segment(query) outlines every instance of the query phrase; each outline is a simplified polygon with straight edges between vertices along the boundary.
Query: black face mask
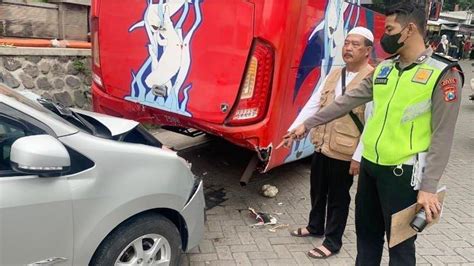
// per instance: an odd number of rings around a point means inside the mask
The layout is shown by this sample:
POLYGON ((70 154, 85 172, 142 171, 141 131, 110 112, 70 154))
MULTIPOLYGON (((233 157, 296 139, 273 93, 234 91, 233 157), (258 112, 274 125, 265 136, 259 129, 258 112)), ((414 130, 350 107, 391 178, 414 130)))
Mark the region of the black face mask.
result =
POLYGON ((395 54, 404 44, 404 42, 398 43, 399 39, 401 38, 401 34, 405 28, 403 28, 399 33, 391 35, 389 35, 385 33, 382 37, 380 42, 382 47, 385 52, 391 54, 395 54))

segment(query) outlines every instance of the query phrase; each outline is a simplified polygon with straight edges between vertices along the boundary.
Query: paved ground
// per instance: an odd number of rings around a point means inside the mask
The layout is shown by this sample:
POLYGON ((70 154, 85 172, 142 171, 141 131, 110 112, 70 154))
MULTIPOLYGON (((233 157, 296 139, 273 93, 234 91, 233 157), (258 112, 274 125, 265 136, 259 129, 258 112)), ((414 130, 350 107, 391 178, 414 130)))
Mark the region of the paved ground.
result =
MULTIPOLYGON (((241 173, 249 156, 248 152, 227 144, 221 141, 215 141, 208 145, 194 150, 184 155, 193 163, 193 171, 205 178, 207 197, 211 203, 218 203, 224 199, 226 200, 206 212, 207 216, 204 239, 199 246, 184 256, 182 260, 183 265, 290 265, 307 264, 354 265, 356 253, 356 238, 354 224, 354 205, 352 201, 348 222, 343 240, 344 246, 338 255, 326 260, 314 260, 307 257, 305 252, 321 243, 319 238, 297 238, 289 236, 287 227, 270 233, 269 227, 257 228, 249 227, 255 222, 249 217, 247 208, 252 207, 259 211, 269 212, 278 218, 279 223, 290 224, 290 228, 306 225, 309 208, 309 183, 310 161, 304 160, 277 168, 266 174, 257 175, 247 187, 241 188, 238 181, 241 173), (281 190, 276 198, 270 199, 258 195, 258 189, 267 182, 275 185, 281 190)), ((467 95, 471 93, 468 85, 464 87, 462 99, 462 108, 458 122, 451 159, 441 183, 447 185, 448 191, 442 222, 421 234, 417 241, 417 262, 421 265, 474 265, 474 183, 472 178, 474 171, 474 103, 467 102, 467 95)), ((462 64, 469 81, 473 76, 471 62, 462 64)), ((354 199, 356 188, 355 181, 351 191, 354 199)), ((383 264, 388 264, 386 249, 383 264)))

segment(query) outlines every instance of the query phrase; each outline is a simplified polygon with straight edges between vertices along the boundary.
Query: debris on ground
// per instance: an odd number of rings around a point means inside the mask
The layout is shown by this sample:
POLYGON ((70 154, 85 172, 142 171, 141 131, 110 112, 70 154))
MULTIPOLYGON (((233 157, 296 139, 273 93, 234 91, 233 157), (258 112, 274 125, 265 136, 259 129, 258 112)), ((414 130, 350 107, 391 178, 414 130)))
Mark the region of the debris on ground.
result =
POLYGON ((253 208, 249 207, 248 210, 249 210, 251 215, 257 222, 257 223, 252 225, 252 227, 258 226, 269 225, 274 225, 277 223, 277 219, 271 215, 267 213, 260 212, 256 212, 253 208))
POLYGON ((277 195, 279 191, 278 188, 269 184, 266 184, 262 186, 261 190, 261 194, 266 197, 272 198, 276 196, 277 195))
POLYGON ((277 229, 285 228, 289 227, 289 224, 280 224, 278 225, 277 225, 269 229, 269 231, 275 233, 277 229))
POLYGON ((280 202, 276 204, 279 206, 283 206, 284 205, 283 202, 280 202))

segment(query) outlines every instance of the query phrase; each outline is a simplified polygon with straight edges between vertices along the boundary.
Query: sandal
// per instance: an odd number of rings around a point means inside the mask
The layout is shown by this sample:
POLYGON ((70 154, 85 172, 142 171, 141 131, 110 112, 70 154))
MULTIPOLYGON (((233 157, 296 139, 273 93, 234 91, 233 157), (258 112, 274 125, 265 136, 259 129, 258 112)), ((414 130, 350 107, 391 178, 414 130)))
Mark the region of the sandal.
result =
POLYGON ((313 233, 303 234, 302 232, 302 228, 298 228, 297 230, 290 231, 290 233, 292 236, 301 237, 310 237, 308 236, 317 237, 323 237, 323 235, 311 234, 313 233))
POLYGON ((322 251, 318 246, 307 253, 308 256, 315 259, 325 259, 330 257, 338 253, 339 252, 330 252, 332 253, 328 255, 322 251), (313 251, 317 253, 322 256, 317 256, 310 252, 313 251))

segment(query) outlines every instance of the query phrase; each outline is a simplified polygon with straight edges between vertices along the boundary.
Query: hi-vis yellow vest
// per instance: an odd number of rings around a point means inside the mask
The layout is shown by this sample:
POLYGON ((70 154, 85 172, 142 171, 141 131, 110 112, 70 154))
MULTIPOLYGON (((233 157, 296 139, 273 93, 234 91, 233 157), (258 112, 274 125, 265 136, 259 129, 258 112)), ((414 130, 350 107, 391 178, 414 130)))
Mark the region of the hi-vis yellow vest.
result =
POLYGON ((398 165, 404 163, 418 153, 429 150, 432 132, 431 123, 431 100, 433 91, 445 69, 453 66, 435 55, 421 63, 412 65, 401 72, 393 59, 386 60, 379 64, 374 72, 373 79, 373 96, 374 104, 373 115, 366 123, 363 135, 363 142, 364 146, 363 157, 371 162, 381 165, 398 165))

